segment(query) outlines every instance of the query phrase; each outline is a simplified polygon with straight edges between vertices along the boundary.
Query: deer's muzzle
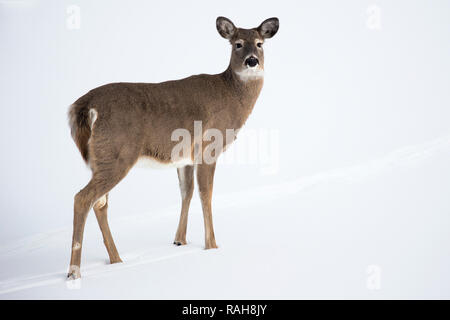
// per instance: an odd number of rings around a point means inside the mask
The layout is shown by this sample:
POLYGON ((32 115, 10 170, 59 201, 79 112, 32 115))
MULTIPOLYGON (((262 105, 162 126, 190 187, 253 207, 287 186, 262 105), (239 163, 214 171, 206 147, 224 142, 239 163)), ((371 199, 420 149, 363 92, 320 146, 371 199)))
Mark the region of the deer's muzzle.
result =
POLYGON ((259 60, 256 57, 252 56, 248 58, 245 61, 245 65, 249 66, 247 67, 252 67, 252 68, 258 65, 259 64, 259 60))

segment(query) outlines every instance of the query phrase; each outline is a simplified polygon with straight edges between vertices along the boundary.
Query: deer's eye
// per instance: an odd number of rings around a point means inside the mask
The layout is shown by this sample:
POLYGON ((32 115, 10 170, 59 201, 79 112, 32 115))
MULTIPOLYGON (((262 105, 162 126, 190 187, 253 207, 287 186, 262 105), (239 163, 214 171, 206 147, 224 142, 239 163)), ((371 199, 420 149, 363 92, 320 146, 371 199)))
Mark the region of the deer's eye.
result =
POLYGON ((242 48, 242 44, 241 43, 237 43, 235 44, 237 49, 242 48))
POLYGON ((262 46, 262 42, 258 42, 257 45, 258 48, 261 48, 262 46))

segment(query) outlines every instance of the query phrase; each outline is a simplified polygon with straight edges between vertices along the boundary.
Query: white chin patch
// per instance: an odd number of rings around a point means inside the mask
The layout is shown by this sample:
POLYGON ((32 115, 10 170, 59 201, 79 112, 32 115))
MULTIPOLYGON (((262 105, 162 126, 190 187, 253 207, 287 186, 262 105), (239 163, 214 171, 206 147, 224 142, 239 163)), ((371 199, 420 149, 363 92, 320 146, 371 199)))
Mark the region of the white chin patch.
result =
POLYGON ((235 73, 239 76, 242 81, 257 80, 263 78, 264 74, 264 70, 258 65, 254 67, 247 67, 240 71, 235 73))

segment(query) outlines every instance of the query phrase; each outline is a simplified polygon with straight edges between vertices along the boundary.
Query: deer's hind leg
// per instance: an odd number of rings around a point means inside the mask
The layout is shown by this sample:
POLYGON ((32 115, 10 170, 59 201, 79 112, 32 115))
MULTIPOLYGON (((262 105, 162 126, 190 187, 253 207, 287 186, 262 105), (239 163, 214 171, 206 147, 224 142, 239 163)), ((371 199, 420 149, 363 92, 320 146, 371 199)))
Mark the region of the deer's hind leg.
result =
POLYGON ((137 160, 133 158, 120 157, 113 163, 101 164, 104 162, 90 163, 93 168, 93 175, 91 181, 81 191, 76 194, 74 202, 74 213, 73 232, 72 249, 70 265, 68 276, 70 278, 75 279, 80 277, 80 271, 82 244, 85 224, 88 213, 92 207, 94 207, 103 235, 112 262, 119 262, 120 258, 115 247, 109 228, 106 221, 106 207, 104 211, 99 205, 103 202, 102 197, 106 195, 113 187, 123 179, 136 161, 137 160))
POLYGON ((108 194, 103 195, 94 205, 94 211, 100 228, 102 233, 104 243, 108 253, 110 260, 111 264, 117 263, 122 261, 119 255, 112 236, 109 226, 107 218, 108 198, 108 194))
POLYGON ((189 208, 193 193, 194 187, 194 166, 184 166, 186 167, 178 168, 177 170, 179 181, 180 190, 182 199, 182 205, 179 223, 177 231, 175 238, 174 244, 179 245, 186 245, 186 234, 189 208))

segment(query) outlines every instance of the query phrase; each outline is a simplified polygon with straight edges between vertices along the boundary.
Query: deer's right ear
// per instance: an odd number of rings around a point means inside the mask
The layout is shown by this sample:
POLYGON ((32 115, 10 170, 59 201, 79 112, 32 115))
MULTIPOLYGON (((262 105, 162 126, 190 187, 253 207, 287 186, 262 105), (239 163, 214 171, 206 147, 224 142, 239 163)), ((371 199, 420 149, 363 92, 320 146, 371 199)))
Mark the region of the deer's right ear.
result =
POLYGON ((216 20, 216 26, 218 31, 220 35, 226 39, 230 40, 236 32, 236 28, 232 22, 232 21, 227 18, 223 17, 218 17, 216 20))

